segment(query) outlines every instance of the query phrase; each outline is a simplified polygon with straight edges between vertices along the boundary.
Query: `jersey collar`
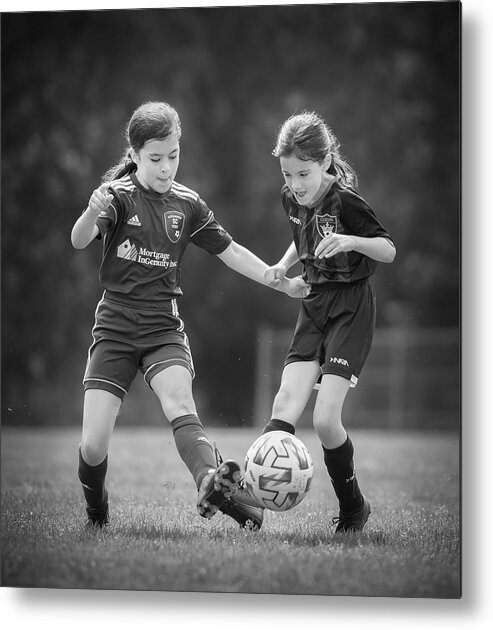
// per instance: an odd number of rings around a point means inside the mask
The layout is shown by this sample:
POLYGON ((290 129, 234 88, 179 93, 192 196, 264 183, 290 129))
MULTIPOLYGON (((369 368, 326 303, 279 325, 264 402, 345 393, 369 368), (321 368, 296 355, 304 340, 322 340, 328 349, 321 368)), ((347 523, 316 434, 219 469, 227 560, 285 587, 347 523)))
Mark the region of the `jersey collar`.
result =
POLYGON ((161 193, 157 192, 152 189, 145 188, 138 179, 135 174, 135 172, 130 173, 130 177, 135 186, 146 195, 151 198, 158 199, 164 199, 170 195, 172 189, 172 185, 166 193, 161 193))

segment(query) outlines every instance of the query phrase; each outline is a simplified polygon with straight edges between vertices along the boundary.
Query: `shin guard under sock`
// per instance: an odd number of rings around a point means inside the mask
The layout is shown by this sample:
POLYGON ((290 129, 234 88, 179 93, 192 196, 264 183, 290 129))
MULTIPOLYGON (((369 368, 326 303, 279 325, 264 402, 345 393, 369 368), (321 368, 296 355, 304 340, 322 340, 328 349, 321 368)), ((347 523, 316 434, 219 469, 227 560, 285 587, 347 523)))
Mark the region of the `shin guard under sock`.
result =
POLYGON ((271 419, 265 426, 262 432, 264 434, 273 431, 284 431, 289 433, 293 435, 295 434, 295 427, 291 424, 282 420, 276 419, 271 419))
POLYGON ((354 448, 348 435, 346 441, 340 446, 334 449, 327 449, 323 446, 324 461, 338 500, 342 512, 350 513, 360 509, 363 503, 363 497, 358 484, 354 470, 354 460, 353 462, 354 448))
POLYGON ((171 421, 171 425, 175 442, 179 455, 191 473, 198 488, 204 476, 211 469, 215 470, 217 466, 213 448, 205 434, 203 427, 198 417, 193 414, 182 416, 171 421))
POLYGON ((101 463, 95 466, 91 466, 85 462, 82 456, 81 450, 79 447, 79 455, 78 476, 82 486, 84 495, 88 508, 103 512, 107 511, 108 501, 108 495, 105 486, 105 480, 107 471, 108 459, 107 455, 101 463))

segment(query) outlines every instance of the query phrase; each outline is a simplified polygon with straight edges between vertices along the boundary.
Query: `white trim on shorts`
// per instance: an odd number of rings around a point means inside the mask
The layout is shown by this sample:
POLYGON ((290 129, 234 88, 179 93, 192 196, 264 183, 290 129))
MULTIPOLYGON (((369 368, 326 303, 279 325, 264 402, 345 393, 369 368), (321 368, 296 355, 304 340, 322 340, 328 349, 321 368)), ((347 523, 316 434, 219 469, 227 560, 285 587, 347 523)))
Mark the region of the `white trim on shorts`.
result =
POLYGON ((173 359, 168 359, 156 362, 150 365, 146 370, 143 375, 145 381, 150 387, 150 382, 148 382, 146 377, 149 371, 155 367, 159 365, 163 365, 168 363, 172 365, 178 365, 176 364, 184 365, 188 369, 191 374, 192 378, 194 378, 195 374, 193 363, 194 362, 190 363, 184 359, 178 358, 171 358, 173 359))
POLYGON ((128 392, 124 388, 117 384, 111 381, 104 379, 96 377, 89 377, 83 379, 83 383, 84 385, 89 382, 95 381, 103 383, 106 383, 122 391, 126 396, 128 392))
MULTIPOLYGON (((357 384, 358 380, 358 376, 357 378, 354 374, 352 374, 350 379, 350 388, 355 388, 357 384)), ((314 385, 313 389, 315 390, 319 390, 320 388, 320 383, 318 382, 314 385)))
POLYGON ((98 303, 94 312, 94 323, 91 329, 92 343, 89 347, 87 353, 86 365, 83 380, 83 384, 85 383, 87 376, 87 372, 89 365, 91 357, 91 350, 93 349, 96 342, 94 332, 96 326, 97 318, 97 313, 100 306, 106 297, 104 297, 105 291, 102 296, 98 303))

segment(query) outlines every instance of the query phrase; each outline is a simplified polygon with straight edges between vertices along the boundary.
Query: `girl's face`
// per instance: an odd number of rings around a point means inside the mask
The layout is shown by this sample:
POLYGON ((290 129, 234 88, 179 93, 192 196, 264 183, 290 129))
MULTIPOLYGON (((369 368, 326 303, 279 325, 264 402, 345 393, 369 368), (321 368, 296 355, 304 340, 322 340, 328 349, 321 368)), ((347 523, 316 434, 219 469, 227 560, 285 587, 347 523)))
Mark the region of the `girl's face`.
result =
POLYGON ((147 141, 139 152, 132 151, 132 158, 137 165, 136 175, 143 186, 151 189, 159 193, 164 193, 169 190, 175 177, 179 164, 179 158, 180 148, 177 133, 173 133, 165 139, 154 139, 147 141))
POLYGON ((321 195, 330 181, 334 177, 327 173, 330 163, 330 157, 322 162, 322 163, 310 160, 302 160, 293 155, 285 156, 280 157, 280 165, 283 176, 288 187, 295 197, 296 201, 303 206, 312 205, 321 195))

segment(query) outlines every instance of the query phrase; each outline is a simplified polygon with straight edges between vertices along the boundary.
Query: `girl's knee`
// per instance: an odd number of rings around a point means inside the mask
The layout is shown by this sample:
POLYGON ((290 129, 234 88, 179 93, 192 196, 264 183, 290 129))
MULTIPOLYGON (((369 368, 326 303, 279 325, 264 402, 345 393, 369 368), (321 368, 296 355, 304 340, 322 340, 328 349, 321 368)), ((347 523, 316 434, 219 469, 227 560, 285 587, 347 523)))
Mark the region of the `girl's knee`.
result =
POLYGON ((342 410, 339 404, 333 403, 331 404, 327 404, 322 407, 318 406, 315 407, 313 417, 313 425, 316 430, 323 429, 329 429, 335 427, 337 427, 342 424, 342 410))
POLYGON ((82 457, 86 464, 90 466, 95 466, 99 464, 104 460, 107 455, 108 448, 106 443, 97 443, 82 439, 80 447, 82 457))
POLYGON ((274 400, 272 411, 272 416, 285 421, 293 423, 297 422, 307 402, 304 397, 298 395, 289 388, 281 386, 274 400))
POLYGON ((190 383, 185 380, 174 380, 154 389, 160 401, 163 411, 168 418, 171 419, 187 414, 197 414, 190 383))
POLYGON ((151 380, 149 384, 158 398, 164 413, 169 420, 187 414, 197 414, 192 392, 192 379, 189 371, 182 366, 173 365, 158 373, 151 380))

